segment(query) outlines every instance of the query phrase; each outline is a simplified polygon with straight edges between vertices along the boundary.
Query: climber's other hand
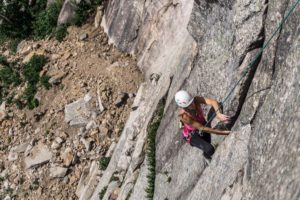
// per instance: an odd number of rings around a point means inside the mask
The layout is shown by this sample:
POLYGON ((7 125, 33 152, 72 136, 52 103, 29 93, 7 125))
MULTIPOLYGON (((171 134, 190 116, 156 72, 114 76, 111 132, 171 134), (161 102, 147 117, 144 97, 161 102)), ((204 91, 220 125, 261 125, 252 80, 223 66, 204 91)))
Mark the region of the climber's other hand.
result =
POLYGON ((217 116, 219 120, 223 122, 225 124, 231 123, 230 122, 230 117, 221 113, 220 112, 217 116))

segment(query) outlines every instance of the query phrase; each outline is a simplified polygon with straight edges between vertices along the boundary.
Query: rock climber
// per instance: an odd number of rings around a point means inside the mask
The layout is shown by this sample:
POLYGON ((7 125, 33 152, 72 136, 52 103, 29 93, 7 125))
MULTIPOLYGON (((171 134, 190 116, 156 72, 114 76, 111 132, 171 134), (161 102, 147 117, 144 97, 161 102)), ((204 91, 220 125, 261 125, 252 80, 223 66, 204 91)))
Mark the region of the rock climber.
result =
POLYGON ((206 158, 210 159, 213 154, 215 150, 211 142, 211 136, 209 133, 220 135, 227 135, 231 132, 207 127, 204 126, 208 123, 207 122, 200 104, 204 104, 212 106, 215 112, 218 119, 225 124, 228 124, 230 121, 230 117, 222 113, 222 109, 219 104, 216 100, 204 97, 197 96, 193 97, 186 91, 180 89, 175 95, 175 100, 178 106, 180 107, 179 112, 180 121, 184 124, 182 132, 183 136, 187 143, 203 150, 203 154, 206 158))

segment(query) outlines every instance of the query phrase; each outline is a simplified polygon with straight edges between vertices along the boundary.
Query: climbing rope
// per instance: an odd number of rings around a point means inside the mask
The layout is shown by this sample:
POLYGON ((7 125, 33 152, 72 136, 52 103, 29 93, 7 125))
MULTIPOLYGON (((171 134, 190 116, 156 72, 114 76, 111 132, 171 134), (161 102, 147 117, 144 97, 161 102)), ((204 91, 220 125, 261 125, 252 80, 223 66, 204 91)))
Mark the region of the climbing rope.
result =
POLYGON ((254 65, 255 63, 262 54, 264 50, 268 47, 271 41, 275 36, 278 32, 280 30, 281 30, 284 24, 290 16, 294 11, 298 4, 299 4, 300 0, 296 0, 298 1, 292 6, 287 15, 283 18, 281 22, 273 33, 269 39, 263 46, 259 52, 255 57, 254 59, 243 72, 241 77, 232 88, 221 103, 220 103, 221 105, 217 111, 213 114, 205 125, 205 128, 216 116, 216 114, 228 99, 230 95, 234 92, 235 89, 246 75, 247 75, 250 70, 254 65))

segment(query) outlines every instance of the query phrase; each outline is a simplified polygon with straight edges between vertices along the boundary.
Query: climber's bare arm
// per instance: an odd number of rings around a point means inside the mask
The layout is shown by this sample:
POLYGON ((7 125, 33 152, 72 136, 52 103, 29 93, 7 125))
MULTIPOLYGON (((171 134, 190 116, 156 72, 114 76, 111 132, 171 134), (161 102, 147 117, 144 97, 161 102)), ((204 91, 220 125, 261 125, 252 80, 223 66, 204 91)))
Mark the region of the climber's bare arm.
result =
POLYGON ((187 115, 183 113, 179 115, 181 120, 185 123, 190 125, 199 130, 202 131, 215 134, 220 135, 227 135, 231 132, 229 131, 224 131, 216 129, 205 127, 201 124, 196 121, 195 121, 192 119, 187 115))
POLYGON ((218 119, 226 124, 230 122, 230 117, 226 115, 223 114, 219 104, 216 100, 204 97, 202 97, 196 96, 198 97, 194 97, 196 98, 196 102, 197 102, 201 104, 205 104, 209 105, 213 107, 216 113, 218 119))

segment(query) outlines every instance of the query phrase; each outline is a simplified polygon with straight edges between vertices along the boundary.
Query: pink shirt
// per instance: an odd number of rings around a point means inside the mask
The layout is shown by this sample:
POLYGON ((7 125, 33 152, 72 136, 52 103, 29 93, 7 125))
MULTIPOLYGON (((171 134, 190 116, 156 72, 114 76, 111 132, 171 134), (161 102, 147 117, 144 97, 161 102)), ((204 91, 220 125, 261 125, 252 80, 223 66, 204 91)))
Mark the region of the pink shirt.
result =
MULTIPOLYGON (((203 125, 207 124, 206 123, 206 121, 201 106, 199 106, 199 107, 196 114, 196 118, 194 117, 190 114, 188 112, 184 111, 184 113, 188 114, 192 119, 198 122, 203 125)), ((194 131, 197 130, 197 129, 192 126, 188 124, 184 124, 183 130, 182 132, 183 136, 187 139, 187 143, 190 143, 190 139, 191 139, 189 134, 194 131)))

